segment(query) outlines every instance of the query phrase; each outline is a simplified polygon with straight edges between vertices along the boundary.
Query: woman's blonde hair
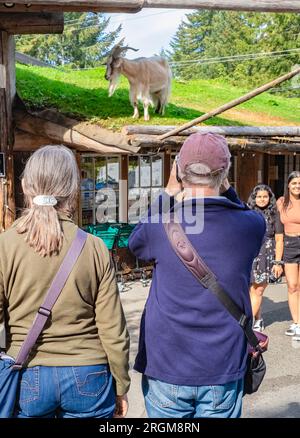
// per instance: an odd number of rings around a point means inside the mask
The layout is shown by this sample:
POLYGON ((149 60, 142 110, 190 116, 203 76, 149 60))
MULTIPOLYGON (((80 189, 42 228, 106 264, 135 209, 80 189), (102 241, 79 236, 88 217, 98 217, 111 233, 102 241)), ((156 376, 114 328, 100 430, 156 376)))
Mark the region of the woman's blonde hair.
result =
POLYGON ((59 223, 58 212, 65 214, 71 218, 76 209, 80 178, 77 164, 74 155, 71 150, 64 146, 60 145, 52 145, 43 147, 34 152, 27 162, 23 174, 22 181, 22 185, 25 197, 26 209, 18 223, 16 228, 18 233, 25 234, 25 241, 42 257, 60 253, 63 241, 63 234, 60 222, 59 223), (54 206, 44 206, 33 204, 33 198, 40 195, 51 195, 55 197, 58 203, 54 206))

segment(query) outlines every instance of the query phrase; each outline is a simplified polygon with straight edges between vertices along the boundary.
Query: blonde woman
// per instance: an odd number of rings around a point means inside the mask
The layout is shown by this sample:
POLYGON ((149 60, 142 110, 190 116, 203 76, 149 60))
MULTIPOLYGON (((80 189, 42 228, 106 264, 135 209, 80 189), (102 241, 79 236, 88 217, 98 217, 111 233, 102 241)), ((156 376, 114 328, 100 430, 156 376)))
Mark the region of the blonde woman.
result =
MULTIPOLYGON (((22 373, 19 398, 16 404, 16 418, 37 417, 124 417, 127 411, 127 392, 129 387, 128 364, 129 340, 122 308, 117 290, 114 270, 107 250, 101 239, 89 234, 85 245, 53 309, 51 315, 34 348, 22 373)), ((0 235, 0 325, 5 319, 6 329, 6 354, 15 358, 32 324, 33 320, 56 273, 77 232, 77 228, 72 219, 79 191, 79 176, 76 161, 72 152, 64 146, 45 146, 34 153, 27 162, 22 179, 22 186, 28 207, 21 218, 16 221, 10 229, 0 235)))

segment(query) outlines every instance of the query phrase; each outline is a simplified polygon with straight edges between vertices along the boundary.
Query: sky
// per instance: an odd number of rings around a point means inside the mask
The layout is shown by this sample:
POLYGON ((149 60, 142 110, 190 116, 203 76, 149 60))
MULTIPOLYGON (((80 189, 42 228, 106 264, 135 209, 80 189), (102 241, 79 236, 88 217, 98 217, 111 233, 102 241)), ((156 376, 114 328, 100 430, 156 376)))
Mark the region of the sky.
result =
POLYGON ((194 10, 174 9, 160 9, 145 8, 141 12, 134 14, 105 14, 111 17, 110 24, 108 30, 112 30, 122 23, 122 30, 119 38, 125 37, 125 43, 132 47, 139 49, 139 52, 128 51, 126 57, 130 59, 141 56, 151 56, 160 52, 162 48, 167 49, 172 38, 175 34, 179 25, 184 18, 186 13, 190 13, 194 10))

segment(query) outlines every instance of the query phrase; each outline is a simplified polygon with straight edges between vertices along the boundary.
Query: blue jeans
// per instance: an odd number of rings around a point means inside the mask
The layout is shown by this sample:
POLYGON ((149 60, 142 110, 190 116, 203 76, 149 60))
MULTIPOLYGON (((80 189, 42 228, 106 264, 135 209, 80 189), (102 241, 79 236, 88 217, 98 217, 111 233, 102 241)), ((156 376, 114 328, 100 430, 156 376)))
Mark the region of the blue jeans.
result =
POLYGON ((169 384, 147 376, 143 376, 142 381, 142 388, 145 400, 145 404, 147 412, 149 418, 206 418, 210 417, 217 418, 239 418, 241 415, 243 390, 243 379, 227 383, 223 385, 203 386, 186 386, 169 384))
POLYGON ((16 418, 22 418, 42 417, 47 418, 74 418, 78 417, 87 418, 108 418, 112 417, 115 406, 115 393, 112 376, 107 365, 92 365, 90 366, 73 366, 55 367, 39 366, 27 368, 21 371, 21 380, 19 400, 17 400, 17 406, 16 418))

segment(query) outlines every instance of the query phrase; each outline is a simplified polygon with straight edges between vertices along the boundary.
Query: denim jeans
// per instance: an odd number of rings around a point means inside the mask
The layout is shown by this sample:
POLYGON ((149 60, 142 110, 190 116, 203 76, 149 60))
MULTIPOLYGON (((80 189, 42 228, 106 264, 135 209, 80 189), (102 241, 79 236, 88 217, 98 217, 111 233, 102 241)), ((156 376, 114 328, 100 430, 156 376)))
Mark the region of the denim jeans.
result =
POLYGON ((203 386, 186 386, 169 384, 153 378, 143 376, 142 381, 142 388, 145 400, 145 404, 147 412, 149 418, 206 418, 210 417, 217 418, 237 418, 241 416, 243 389, 243 379, 227 383, 223 385, 203 386))
POLYGON ((19 400, 17 402, 17 409, 16 418, 22 418, 42 417, 47 418, 73 418, 77 417, 88 418, 108 418, 112 417, 115 406, 115 393, 112 376, 107 365, 93 365, 91 366, 50 367, 44 366, 38 366, 27 368, 21 371, 21 380, 19 400))

